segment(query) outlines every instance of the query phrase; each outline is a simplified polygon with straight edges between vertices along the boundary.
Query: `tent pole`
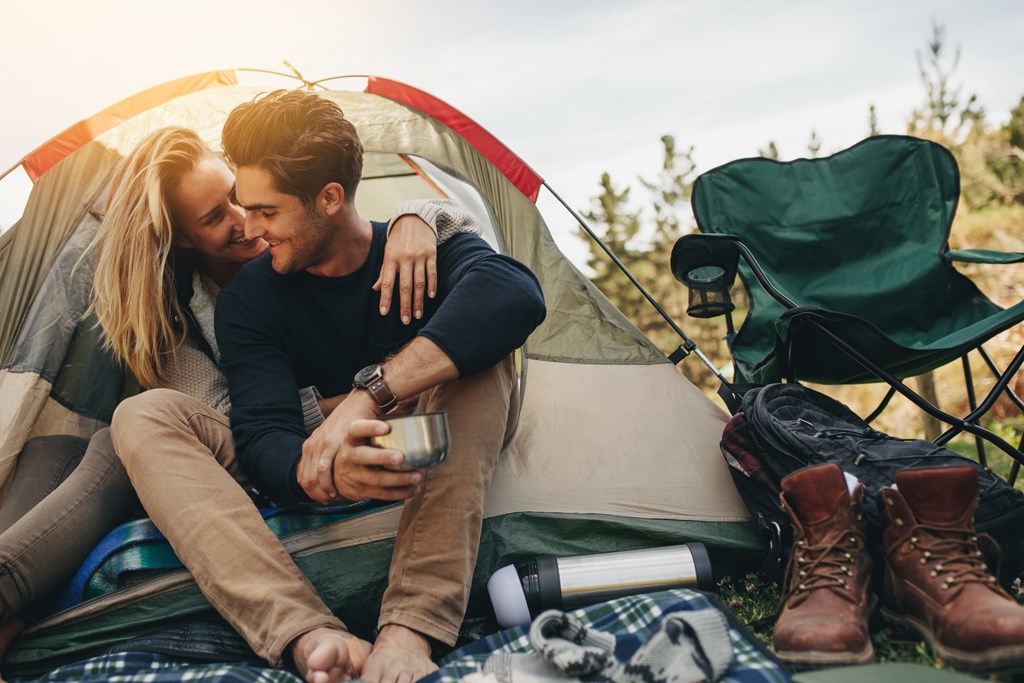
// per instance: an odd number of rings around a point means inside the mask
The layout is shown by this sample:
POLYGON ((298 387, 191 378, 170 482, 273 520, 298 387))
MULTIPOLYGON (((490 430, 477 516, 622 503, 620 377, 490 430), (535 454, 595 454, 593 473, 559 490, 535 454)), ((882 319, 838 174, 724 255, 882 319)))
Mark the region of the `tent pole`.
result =
POLYGON ((21 167, 24 162, 24 158, 21 159, 11 167, 2 173, 0 173, 0 180, 1 180, 18 168, 21 167))
POLYGON ((721 382, 729 384, 717 367, 706 357, 693 340, 688 337, 618 257, 614 254, 603 240, 596 234, 579 213, 574 210, 546 181, 542 184, 574 218, 589 236, 596 242, 615 264, 627 277, 683 341, 677 352, 673 353, 670 357, 676 364, 693 352, 708 367, 721 382), (676 353, 681 353, 677 360, 676 353))

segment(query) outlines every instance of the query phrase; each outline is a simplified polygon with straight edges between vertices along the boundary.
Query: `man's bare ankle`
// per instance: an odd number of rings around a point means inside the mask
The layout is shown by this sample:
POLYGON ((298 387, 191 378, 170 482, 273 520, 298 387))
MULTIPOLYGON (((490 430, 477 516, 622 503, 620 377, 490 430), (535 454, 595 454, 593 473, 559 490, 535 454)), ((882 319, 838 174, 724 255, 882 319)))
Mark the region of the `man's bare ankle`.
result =
POLYGON ((383 643, 388 643, 407 648, 416 648, 429 657, 431 650, 431 642, 430 638, 415 630, 398 624, 388 624, 381 628, 375 641, 375 647, 383 643))
POLYGON ((362 676, 368 683, 390 683, 396 681, 415 681, 437 670, 437 666, 431 658, 431 639, 421 633, 407 627, 390 624, 381 628, 374 643, 372 652, 366 663, 362 676))

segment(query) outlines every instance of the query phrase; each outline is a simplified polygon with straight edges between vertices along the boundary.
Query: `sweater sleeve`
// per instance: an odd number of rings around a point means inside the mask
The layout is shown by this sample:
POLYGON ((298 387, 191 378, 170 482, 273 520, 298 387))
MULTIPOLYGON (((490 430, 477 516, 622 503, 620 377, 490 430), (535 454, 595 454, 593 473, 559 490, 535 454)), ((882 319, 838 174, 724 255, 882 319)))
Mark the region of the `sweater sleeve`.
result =
POLYGON ((238 460, 243 471, 263 494, 280 503, 301 501, 308 502, 309 498, 297 483, 295 472, 306 436, 303 410, 289 357, 264 322, 268 317, 250 309, 246 301, 229 288, 220 293, 216 312, 216 332, 222 355, 222 368, 228 379, 232 399, 231 422, 238 460))
POLYGON ((536 277, 525 265, 510 257, 495 253, 485 241, 473 235, 457 234, 438 249, 438 273, 441 293, 444 298, 437 310, 418 333, 432 340, 449 356, 463 377, 491 367, 523 344, 531 333, 545 318, 546 310, 541 287, 536 277))
POLYGON ((472 216, 451 200, 433 199, 404 200, 397 208, 394 215, 388 223, 387 234, 389 236, 396 220, 404 215, 411 214, 419 216, 435 233, 438 245, 443 244, 456 234, 465 233, 479 235, 481 231, 472 216))

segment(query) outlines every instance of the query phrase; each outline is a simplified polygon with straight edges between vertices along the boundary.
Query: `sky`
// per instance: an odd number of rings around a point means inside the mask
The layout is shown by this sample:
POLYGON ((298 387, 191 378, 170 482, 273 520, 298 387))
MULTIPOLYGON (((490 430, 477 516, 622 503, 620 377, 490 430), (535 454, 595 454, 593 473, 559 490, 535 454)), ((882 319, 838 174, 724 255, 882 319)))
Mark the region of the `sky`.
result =
MULTIPOLYGON (((0 131, 0 172, 66 126, 136 92, 182 75, 238 66, 287 72, 286 60, 311 80, 345 74, 375 74, 408 83, 445 100, 480 123, 532 166, 575 210, 589 209, 605 171, 619 187, 632 186, 638 207, 644 198, 637 177, 655 177, 661 161, 661 135, 672 134, 681 147, 693 146, 698 172, 749 155, 775 141, 783 159, 804 156, 813 129, 827 154, 854 144, 868 133, 868 106, 875 104, 881 132, 903 133, 912 110, 925 99, 916 62, 931 36, 933 21, 944 26, 949 57, 959 47, 962 56, 953 77, 987 109, 990 123, 1003 123, 1024 94, 1024 3, 1017 0, 815 0, 584 0, 433 0, 244 0, 178 0, 156 3, 133 0, 0 0, 0 86, 5 124, 0 131)), ((571 233, 572 220, 544 209, 557 242, 578 266, 586 250, 571 233)), ((0 183, 0 226, 10 226, 9 201, 0 183)))

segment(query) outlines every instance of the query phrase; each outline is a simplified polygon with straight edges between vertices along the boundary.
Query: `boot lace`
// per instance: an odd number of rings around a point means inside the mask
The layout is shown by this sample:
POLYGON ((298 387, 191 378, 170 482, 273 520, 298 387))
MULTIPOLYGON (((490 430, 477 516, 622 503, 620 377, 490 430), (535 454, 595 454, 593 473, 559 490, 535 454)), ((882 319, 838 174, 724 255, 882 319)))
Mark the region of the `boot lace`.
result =
POLYGON ((945 591, 957 584, 976 583, 995 584, 997 580, 989 571, 978 545, 978 539, 972 528, 935 527, 919 523, 911 529, 910 548, 922 552, 919 559, 920 565, 932 565, 929 575, 933 578, 944 577, 942 587, 945 591))
POLYGON ((850 581, 854 575, 851 566, 857 562, 858 554, 865 552, 865 537, 860 530, 849 530, 820 543, 812 544, 804 537, 797 540, 793 553, 793 568, 790 574, 788 592, 793 596, 824 588, 835 591, 851 600, 856 598, 850 591, 850 581))

